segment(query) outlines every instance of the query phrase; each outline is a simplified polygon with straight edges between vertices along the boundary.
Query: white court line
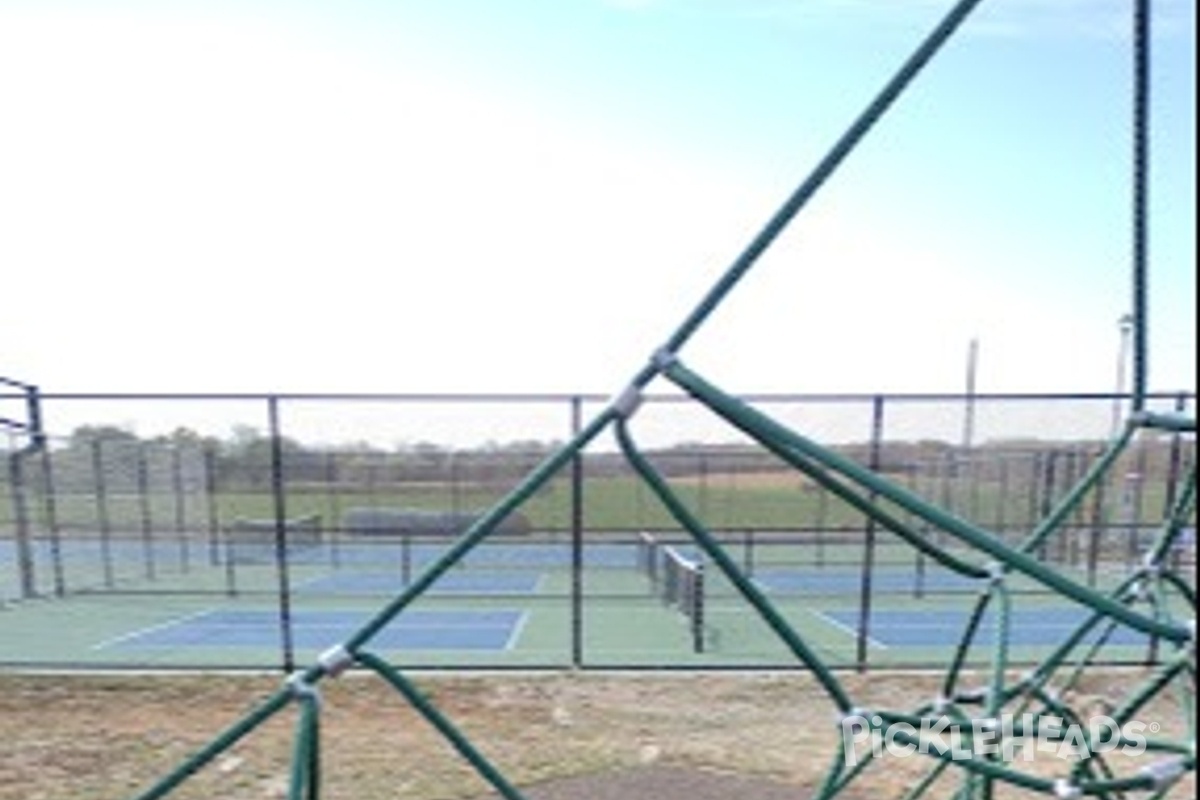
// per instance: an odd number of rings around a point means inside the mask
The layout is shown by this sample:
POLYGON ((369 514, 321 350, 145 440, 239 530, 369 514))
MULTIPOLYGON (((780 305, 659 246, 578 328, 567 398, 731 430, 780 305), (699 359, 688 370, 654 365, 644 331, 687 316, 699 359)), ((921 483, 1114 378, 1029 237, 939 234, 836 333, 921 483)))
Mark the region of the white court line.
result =
POLYGON ((189 622, 217 611, 216 607, 212 607, 176 618, 162 623, 138 629, 122 635, 105 640, 94 645, 89 649, 96 650, 103 649, 165 629, 189 622))
MULTIPOLYGON (((817 617, 822 621, 856 639, 859 637, 859 631, 826 615, 822 612, 810 610, 810 613, 817 617)), ((869 635, 865 640, 869 647, 873 647, 882 650, 886 650, 890 648, 869 635)))
MULTIPOLYGON (((468 618, 472 615, 483 615, 495 613, 517 613, 519 622, 528 617, 528 612, 511 609, 500 609, 492 611, 463 609, 415 609, 407 612, 402 612, 392 618, 387 627, 395 626, 412 630, 439 629, 471 629, 500 627, 496 624, 486 623, 468 618), (443 619, 427 619, 431 616, 444 613, 456 615, 460 621, 449 622, 443 619), (420 615, 424 615, 428 618, 424 621, 419 620, 420 615)), ((370 614, 365 614, 361 622, 365 623, 370 614)), ((512 627, 507 622, 505 627, 512 627)))
POLYGON ((502 649, 505 651, 511 651, 516 648, 516 644, 522 633, 526 625, 529 618, 529 612, 523 610, 519 615, 517 622, 511 626, 511 632, 502 649))

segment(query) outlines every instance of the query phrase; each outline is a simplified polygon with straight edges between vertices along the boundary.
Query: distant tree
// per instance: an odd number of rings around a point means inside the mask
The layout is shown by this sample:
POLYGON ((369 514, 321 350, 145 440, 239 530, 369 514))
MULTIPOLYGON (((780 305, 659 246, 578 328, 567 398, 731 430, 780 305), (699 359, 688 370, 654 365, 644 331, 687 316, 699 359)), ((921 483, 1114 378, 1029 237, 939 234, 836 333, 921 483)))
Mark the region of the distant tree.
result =
MULTIPOLYGON (((224 443, 218 452, 217 467, 217 477, 223 486, 242 486, 259 489, 269 486, 272 479, 273 455, 273 440, 252 426, 239 425, 234 427, 231 441, 224 443)), ((323 470, 323 461, 318 454, 307 450, 301 443, 287 437, 280 437, 280 450, 287 478, 319 477, 323 470)))
POLYGON ((91 448, 94 441, 137 443, 141 440, 134 432, 117 426, 107 425, 83 425, 74 429, 68 439, 68 447, 85 451, 91 448))

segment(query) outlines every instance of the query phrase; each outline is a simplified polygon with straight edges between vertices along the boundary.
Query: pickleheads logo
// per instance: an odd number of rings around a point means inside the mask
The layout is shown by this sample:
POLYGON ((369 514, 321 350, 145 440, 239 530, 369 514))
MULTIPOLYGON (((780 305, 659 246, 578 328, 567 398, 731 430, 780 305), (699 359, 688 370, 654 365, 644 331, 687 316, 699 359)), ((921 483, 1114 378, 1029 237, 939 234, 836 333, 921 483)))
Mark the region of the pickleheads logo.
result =
POLYGON ((852 713, 840 721, 847 767, 855 767, 866 754, 860 745, 867 744, 873 758, 885 755, 900 757, 921 754, 961 760, 983 757, 999 758, 1005 761, 1033 761, 1041 754, 1061 758, 1087 759, 1094 755, 1117 751, 1130 755, 1139 755, 1146 750, 1146 733, 1155 734, 1159 727, 1156 723, 1129 722, 1122 726, 1110 717, 1102 715, 1080 722, 1067 722, 1063 717, 1026 713, 1018 717, 1006 714, 996 718, 957 720, 945 715, 923 718, 918 724, 905 720, 887 720, 878 714, 852 713))

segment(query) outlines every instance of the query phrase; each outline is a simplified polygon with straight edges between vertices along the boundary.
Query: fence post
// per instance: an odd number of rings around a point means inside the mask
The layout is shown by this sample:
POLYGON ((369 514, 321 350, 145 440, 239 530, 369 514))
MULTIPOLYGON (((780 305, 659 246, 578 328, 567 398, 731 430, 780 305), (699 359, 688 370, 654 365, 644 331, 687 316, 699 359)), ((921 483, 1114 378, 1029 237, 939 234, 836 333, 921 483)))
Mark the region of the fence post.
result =
POLYGON ((279 615, 282 652, 282 668, 286 674, 295 670, 295 660, 292 621, 289 570, 287 544, 287 518, 282 440, 278 396, 270 394, 268 401, 271 488, 274 508, 275 540, 275 550, 278 580, 279 615))
POLYGON ((995 505, 993 510, 994 518, 993 525, 998 536, 1007 543, 1008 539, 1006 507, 1009 493, 1009 454, 1002 451, 998 455, 998 460, 996 465, 997 473, 997 484, 995 505))
POLYGON ((210 445, 204 448, 204 472, 209 538, 209 559, 212 566, 222 565, 224 572, 226 596, 233 597, 237 596, 237 580, 233 549, 221 525, 218 501, 219 488, 216 450, 210 445))
MULTIPOLYGON (((1177 487, 1182 467, 1182 444, 1179 432, 1174 432, 1171 436, 1169 452, 1168 473, 1166 477, 1166 488, 1163 509, 1163 517, 1166 518, 1174 507, 1177 495, 1177 487)), ((1186 395, 1180 394, 1176 396, 1174 410, 1178 413, 1182 413, 1186 407, 1186 395)))
POLYGON ((114 585, 114 569, 111 546, 112 527, 108 504, 107 482, 105 478, 103 456, 103 439, 96 438, 91 441, 91 457, 95 495, 97 521, 99 526, 99 531, 105 586, 111 589, 114 585))
MULTIPOLYGON (((864 531, 864 547, 860 597, 860 610, 856 654, 856 665, 859 672, 865 672, 868 666, 868 649, 872 592, 872 581, 874 568, 876 523, 874 517, 868 517, 864 531)), ((868 460, 868 467, 873 471, 878 471, 881 465, 881 443, 883 432, 884 402, 882 395, 874 395, 872 402, 872 427, 868 460)), ((875 492, 870 495, 875 500, 875 492)))
POLYGON ((190 543, 188 539, 182 457, 181 452, 182 443, 174 440, 171 444, 171 473, 174 513, 175 531, 178 539, 179 549, 179 560, 181 572, 186 573, 190 571, 190 543))
MULTIPOLYGON (((1055 493, 1057 489, 1056 466, 1060 451, 1052 447, 1044 453, 1044 459, 1041 464, 1043 471, 1040 477, 1041 484, 1040 505, 1036 519, 1043 519, 1049 516, 1054 504, 1055 493)), ((1042 561, 1046 561, 1048 549, 1047 542, 1044 540, 1038 544, 1038 558, 1042 561)))
POLYGON ((210 445, 205 445, 202 452, 203 464, 204 492, 206 500, 206 506, 208 529, 208 544, 209 562, 211 566, 221 565, 220 529, 217 499, 217 483, 216 454, 214 448, 210 445))
MULTIPOLYGON (((584 493, 582 453, 576 452, 571 459, 571 510, 570 519, 572 546, 571 625, 572 667, 581 668, 584 661, 583 598, 584 538, 583 497, 584 493)), ((582 398, 577 395, 570 399, 570 416, 571 440, 577 439, 582 428, 582 398)))
MULTIPOLYGON (((827 535, 830 531, 828 517, 829 491, 826 486, 813 484, 817 486, 816 534, 817 536, 815 566, 820 567, 825 567, 825 550, 827 535)), ((834 539, 835 543, 839 540, 840 536, 835 535, 834 539)))
POLYGON ((56 489, 52 460, 49 448, 43 448, 40 453, 41 474, 43 489, 43 508, 44 522, 50 541, 52 570, 55 596, 62 597, 66 595, 66 584, 62 546, 62 539, 58 519, 56 489))
POLYGON ((153 538, 153 526, 149 484, 149 469, 146 449, 147 445, 143 442, 138 444, 137 453, 137 477, 142 543, 143 541, 144 570, 146 579, 152 580, 156 579, 156 556, 153 538))
POLYGON ((1149 469, 1148 450, 1144 438, 1137 443, 1135 463, 1124 477, 1122 504, 1123 503, 1127 533, 1126 552, 1127 566, 1132 569, 1138 564, 1141 557, 1141 532, 1144 509, 1144 494, 1145 478, 1149 469))
MULTIPOLYGON (((1088 585, 1094 588, 1097 582, 1099 565, 1104 545, 1104 533, 1106 527, 1106 481, 1102 480, 1096 484, 1092 497, 1091 522, 1086 553, 1086 572, 1088 585)), ((1103 455, 1103 451, 1097 451, 1093 457, 1098 460, 1103 455)))
POLYGON ((13 509, 16 527, 16 538, 18 565, 20 576, 22 598, 30 599, 36 596, 35 561, 32 542, 22 463, 22 452, 14 452, 8 456, 8 467, 13 509))
POLYGON ((328 543, 331 566, 336 569, 341 566, 340 552, 341 532, 341 502, 338 464, 336 451, 325 452, 324 465, 324 474, 327 493, 327 505, 330 524, 326 529, 332 534, 328 543))

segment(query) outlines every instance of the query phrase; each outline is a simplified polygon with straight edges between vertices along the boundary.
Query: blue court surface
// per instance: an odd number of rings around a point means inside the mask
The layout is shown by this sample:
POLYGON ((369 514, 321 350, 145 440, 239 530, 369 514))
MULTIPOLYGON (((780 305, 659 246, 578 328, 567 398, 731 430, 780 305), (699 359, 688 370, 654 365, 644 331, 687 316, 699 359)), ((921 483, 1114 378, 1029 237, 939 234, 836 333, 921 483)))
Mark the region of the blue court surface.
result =
MULTIPOLYGON (((525 612, 514 610, 408 610, 395 618, 372 639, 373 646, 389 650, 430 650, 503 651, 513 647, 525 622, 525 612)), ((97 645, 96 649, 208 647, 226 648, 249 647, 279 648, 280 644, 280 617, 278 611, 230 610, 210 610, 130 633, 97 645)), ((300 648, 322 649, 348 639, 371 617, 369 612, 347 611, 298 611, 292 614, 293 645, 300 648)))
MULTIPOLYGON (((373 565, 409 563, 414 570, 425 569, 446 556, 447 544, 413 543, 392 541, 346 542, 318 547, 292 557, 296 563, 320 563, 336 560, 345 565, 373 565)), ((473 568, 560 569, 569 568, 574 560, 570 543, 555 544, 530 542, 520 543, 502 543, 484 542, 465 554, 457 564, 473 568)), ((636 563, 636 549, 626 544, 585 544, 582 550, 583 564, 589 567, 634 567, 636 563)))
MULTIPOLYGON (((428 590, 428 594, 466 594, 529 595, 537 592, 542 579, 540 574, 516 572, 496 572, 484 573, 452 572, 442 575, 428 590)), ((298 593, 359 594, 369 595, 396 594, 402 591, 406 586, 402 576, 396 572, 367 572, 349 571, 321 576, 297 584, 295 588, 298 593)))
MULTIPOLYGON (((872 610, 868 622, 868 638, 875 647, 953 646, 962 640, 970 614, 970 609, 957 610, 912 608, 872 610)), ((1085 610, 1062 606, 1046 608, 1012 610, 1010 617, 1010 645, 1052 647, 1061 643, 1092 615, 1085 610)), ((816 613, 818 617, 849 634, 858 636, 861 613, 857 610, 830 610, 816 613)), ((1109 644, 1147 646, 1147 634, 1122 626, 1117 626, 1106 639, 1109 644)), ((976 631, 974 641, 985 646, 995 641, 996 628, 994 615, 986 613, 976 631)), ((1093 627, 1083 642, 1096 642, 1109 626, 1103 622, 1093 627)))
MULTIPOLYGON (((862 571, 858 569, 819 568, 810 570, 782 569, 761 569, 754 572, 754 581, 764 592, 780 594, 805 594, 820 595, 857 593, 862 587, 862 571)), ((913 592, 919 589, 927 591, 971 591, 982 586, 982 582, 945 570, 929 570, 922 574, 910 567, 895 569, 877 567, 872 571, 870 584, 872 591, 884 593, 913 592)))

